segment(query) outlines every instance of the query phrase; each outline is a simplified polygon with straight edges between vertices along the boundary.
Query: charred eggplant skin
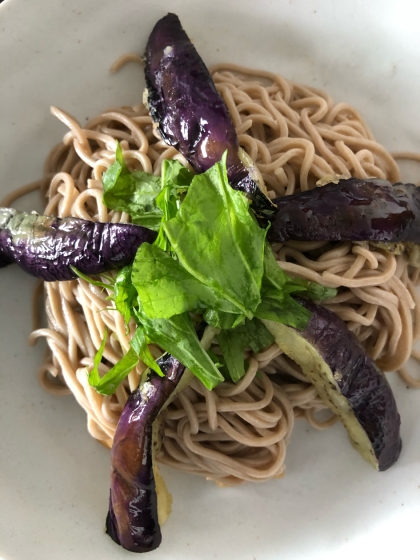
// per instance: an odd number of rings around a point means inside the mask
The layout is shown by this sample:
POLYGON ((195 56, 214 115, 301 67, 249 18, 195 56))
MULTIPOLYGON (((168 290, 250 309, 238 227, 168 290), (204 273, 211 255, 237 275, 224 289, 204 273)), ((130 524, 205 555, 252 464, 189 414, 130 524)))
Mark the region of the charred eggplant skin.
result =
POLYGON ((186 368, 171 355, 166 354, 157 361, 166 377, 160 377, 152 371, 148 379, 135 391, 130 394, 119 421, 114 438, 111 456, 112 473, 108 515, 106 521, 106 531, 117 544, 130 551, 139 553, 154 550, 160 545, 162 537, 158 521, 156 488, 152 460, 152 425, 163 406, 177 386, 186 368))
POLYGON ((187 159, 197 173, 202 173, 221 160, 223 153, 227 151, 227 170, 229 181, 232 187, 245 192, 253 202, 256 212, 263 216, 268 217, 273 215, 275 208, 250 177, 246 168, 238 155, 239 145, 236 131, 224 101, 218 92, 207 68, 182 27, 178 17, 174 14, 170 13, 156 23, 147 43, 145 76, 148 93, 148 105, 150 113, 164 141, 179 150, 187 159))
POLYGON ((348 431, 354 447, 378 470, 383 471, 392 466, 399 457, 401 449, 400 426, 400 418, 393 393, 386 378, 366 352, 356 337, 336 314, 324 307, 299 297, 294 298, 312 313, 311 317, 305 329, 301 330, 283 327, 283 332, 277 332, 276 340, 281 348, 288 336, 295 333, 293 343, 283 350, 293 359, 302 365, 303 370, 314 384, 325 403, 337 413, 348 431), (303 367, 304 340, 313 348, 311 359, 303 367))
POLYGON ((144 242, 152 243, 156 237, 156 233, 143 227, 131 224, 101 223, 70 217, 64 218, 50 217, 20 212, 9 208, 0 208, 0 267, 16 262, 24 271, 46 281, 69 280, 77 277, 71 267, 72 266, 87 275, 93 275, 124 266, 132 262, 139 246, 144 242))
POLYGON ((312 190, 278 198, 273 201, 279 210, 272 220, 268 235, 270 241, 283 242, 289 240, 320 241, 324 240, 335 241, 343 240, 387 242, 409 242, 420 243, 420 189, 412 184, 392 183, 379 179, 361 179, 352 178, 340 180, 336 183, 330 183, 312 190))

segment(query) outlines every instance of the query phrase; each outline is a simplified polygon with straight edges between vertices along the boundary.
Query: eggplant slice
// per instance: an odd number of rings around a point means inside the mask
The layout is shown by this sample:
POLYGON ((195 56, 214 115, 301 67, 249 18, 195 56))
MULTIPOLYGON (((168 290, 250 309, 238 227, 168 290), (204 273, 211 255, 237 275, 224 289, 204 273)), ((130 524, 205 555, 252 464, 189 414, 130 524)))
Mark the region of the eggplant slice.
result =
POLYGON ((122 267, 132 262, 139 247, 143 242, 154 243, 157 233, 141 226, 128 224, 94 222, 73 217, 59 218, 19 212, 10 208, 0 208, 0 268, 15 263, 26 272, 45 281, 62 281, 77 278, 76 273, 72 270, 72 266, 87 275, 96 275, 113 269, 122 267))
POLYGON ((158 360, 159 366, 166 376, 160 377, 150 370, 138 389, 130 394, 119 420, 113 443, 111 454, 112 473, 108 515, 106 521, 106 530, 113 540, 127 550, 134 552, 147 552, 158 548, 162 539, 158 518, 158 508, 155 477, 153 466, 153 424, 165 404, 175 390, 185 370, 185 366, 168 353, 158 360))
POLYGON ((381 244, 384 249, 392 249, 388 244, 404 244, 403 250, 408 253, 411 264, 416 265, 420 238, 420 189, 412 184, 397 183, 393 185, 387 180, 350 178, 327 184, 312 190, 277 198, 273 202, 277 205, 278 211, 272 221, 267 237, 273 242, 284 242, 288 240, 311 241, 369 241, 381 244))
POLYGON ((396 462, 401 452, 400 419, 393 393, 385 376, 367 354, 356 337, 339 317, 325 308, 312 302, 296 297, 297 301, 311 312, 312 316, 304 330, 299 330, 266 320, 263 321, 284 353, 301 366, 302 370, 314 385, 325 404, 337 414, 347 431, 352 444, 367 461, 380 471, 386 470, 396 462))
POLYGON ((148 109, 164 141, 173 146, 184 155, 197 173, 202 173, 222 159, 223 154, 227 150, 227 170, 229 181, 232 187, 245 193, 252 201, 253 208, 258 215, 268 218, 276 212, 276 208, 260 189, 255 179, 255 166, 247 166, 247 160, 241 155, 237 134, 224 101, 218 92, 207 68, 182 27, 178 17, 170 13, 156 23, 147 43, 145 75, 148 95, 147 100, 148 109))
MULTIPOLYGON (((106 531, 115 542, 131 552, 147 552, 158 548, 162 539, 159 521, 164 522, 170 513, 171 505, 171 498, 166 489, 165 484, 154 463, 154 457, 159 447, 161 414, 178 393, 185 389, 193 379, 193 374, 172 355, 165 353, 157 361, 165 377, 161 377, 149 369, 144 373, 139 387, 130 394, 119 420, 113 442, 111 454, 111 485, 108 514, 106 521, 106 531)), ((195 327, 203 348, 208 349, 214 337, 216 330, 211 327, 205 327, 205 323, 201 322, 195 327)))

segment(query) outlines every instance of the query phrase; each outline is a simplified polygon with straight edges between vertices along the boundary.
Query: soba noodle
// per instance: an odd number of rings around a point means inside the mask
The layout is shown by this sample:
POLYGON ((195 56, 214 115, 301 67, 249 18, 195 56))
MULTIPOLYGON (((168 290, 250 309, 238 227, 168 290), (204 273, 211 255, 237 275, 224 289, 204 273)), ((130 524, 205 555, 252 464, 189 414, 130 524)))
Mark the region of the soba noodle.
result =
MULTIPOLYGON (((286 449, 296 418, 303 417, 315 428, 326 428, 337 420, 334 416, 321 420, 315 415, 325 407, 301 371, 273 345, 256 355, 246 352, 248 366, 245 377, 236 385, 225 382, 210 392, 196 379, 167 409, 164 419, 164 436, 158 460, 183 471, 206 476, 220 484, 233 484, 244 480, 259 481, 284 475, 286 449)), ((276 74, 221 64, 212 68, 213 78, 228 107, 239 136, 240 144, 258 165, 272 197, 314 188, 317 181, 337 176, 378 177, 395 182, 400 179, 397 163, 390 153, 378 143, 358 113, 346 103, 335 104, 325 92, 291 82, 276 74)), ((419 270, 410 269, 403 255, 391 254, 366 243, 290 242, 273 246, 278 261, 286 272, 338 289, 338 295, 324 304, 343 319, 384 371, 397 370, 407 386, 420 387, 420 381, 410 376, 405 365, 411 356, 419 361, 419 352, 412 349, 414 340, 420 336, 420 301, 415 286, 419 281, 419 270)), ((131 333, 126 334, 123 320, 106 297, 111 294, 82 280, 44 284, 45 304, 48 327, 41 327, 37 318, 30 342, 45 336, 50 350, 39 372, 39 379, 46 390, 56 394, 72 393, 87 413, 89 434, 109 447, 128 393, 138 385, 144 364, 135 368, 112 396, 100 396, 87 382, 86 367, 91 368, 107 327, 112 334, 107 341, 100 370, 104 373, 128 351, 131 333)), ((151 119, 142 105, 105 111, 82 127, 73 117, 54 107, 51 112, 70 128, 62 142, 53 149, 45 163, 45 179, 27 186, 28 191, 40 188, 47 201, 45 214, 115 222, 128 221, 129 215, 107 209, 102 202, 102 173, 114 162, 115 140, 119 140, 129 167, 159 174, 163 159, 175 158, 187 164, 183 157, 157 137, 151 119)), ((139 59, 130 55, 114 64, 116 70, 125 62, 139 59)), ((394 156, 419 160, 419 155, 402 152, 394 156)), ((21 189, 4 202, 9 205, 25 191, 21 189)), ((43 288, 39 283, 34 298, 34 309, 43 288)), ((160 349, 151 345, 154 357, 160 356, 160 349)))

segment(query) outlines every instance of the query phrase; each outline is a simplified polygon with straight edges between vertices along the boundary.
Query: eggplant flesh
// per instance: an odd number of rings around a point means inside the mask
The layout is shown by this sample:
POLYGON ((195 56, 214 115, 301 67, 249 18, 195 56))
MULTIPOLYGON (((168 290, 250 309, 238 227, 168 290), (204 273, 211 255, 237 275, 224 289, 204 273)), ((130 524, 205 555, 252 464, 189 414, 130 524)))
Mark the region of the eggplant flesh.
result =
POLYGON ((352 444, 366 460, 378 470, 383 471, 392 466, 397 460, 401 452, 400 419, 393 393, 384 375, 365 351, 356 337, 339 317, 325 308, 312 302, 296 297, 295 299, 313 314, 304 330, 299 330, 266 320, 264 322, 285 354, 301 366, 309 381, 313 383, 325 404, 337 414, 347 431, 352 444))
POLYGON ((327 240, 332 241, 371 241, 385 243, 407 242, 416 244, 420 243, 420 189, 412 184, 392 183, 379 179, 363 179, 352 178, 340 180, 336 183, 330 183, 312 190, 274 199, 278 210, 271 222, 268 237, 272 242, 284 242, 288 240, 315 241, 327 240))
POLYGON ((131 224, 101 223, 70 217, 62 218, 45 216, 20 212, 10 208, 0 208, 0 268, 16 262, 25 272, 47 281, 68 280, 78 277, 71 267, 72 266, 88 276, 98 274, 124 266, 132 262, 139 246, 144 242, 154 243, 157 233, 140 226, 131 224))
POLYGON ((185 370, 185 366, 168 353, 157 360, 165 377, 160 377, 152 371, 136 391, 130 394, 119 421, 114 438, 111 454, 111 464, 112 468, 109 510, 106 521, 106 531, 117 544, 132 552, 147 552, 158 548, 162 539, 159 523, 156 484, 153 466, 153 424, 163 407, 175 390, 185 370))
POLYGON ((173 146, 184 155, 197 173, 202 173, 222 159, 223 154, 227 150, 227 170, 229 182, 233 188, 243 191, 252 201, 254 210, 263 217, 272 216, 276 210, 274 206, 261 190, 240 157, 238 137, 224 100, 219 94, 207 68, 182 27, 178 17, 170 13, 156 23, 147 43, 145 75, 148 95, 147 103, 150 114, 157 125, 162 139, 168 144, 173 146))

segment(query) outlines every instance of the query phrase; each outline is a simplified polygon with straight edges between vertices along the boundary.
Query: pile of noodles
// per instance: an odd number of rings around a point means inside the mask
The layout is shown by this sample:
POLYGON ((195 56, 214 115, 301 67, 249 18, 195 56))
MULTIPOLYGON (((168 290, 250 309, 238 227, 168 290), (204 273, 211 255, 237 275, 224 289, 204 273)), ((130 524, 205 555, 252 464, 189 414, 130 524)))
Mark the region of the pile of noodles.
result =
MULTIPOLYGON (((256 355, 247 351, 248 367, 245 377, 236 385, 223 383, 210 393, 197 379, 169 406, 164 418, 164 436, 158 458, 163 463, 184 471, 206 476, 221 484, 233 484, 244 480, 255 481, 281 476, 284 472, 286 447, 290 440, 296 418, 304 417, 315 428, 326 428, 336 420, 333 416, 321 422, 315 414, 325 407, 298 367, 281 353, 274 344, 256 355)), ((323 91, 293 83, 276 74, 221 64, 212 69, 213 78, 228 107, 238 133, 240 144, 257 164, 272 197, 312 189, 320 179, 330 176, 380 177, 395 182, 400 179, 398 166, 390 153, 375 141, 367 125, 353 108, 343 103, 337 104, 323 91)), ((420 388, 420 381, 410 377, 405 365, 411 356, 419 361, 420 353, 413 349, 413 341, 420 335, 420 308, 415 286, 419 281, 419 269, 410 269, 403 255, 389 254, 366 243, 290 242, 272 246, 280 264, 287 273, 338 289, 338 295, 324 304, 341 317, 384 371, 397 371, 407 385, 420 388)), ((123 319, 114 309, 108 293, 81 280, 40 284, 34 301, 44 291, 48 327, 36 326, 30 342, 42 336, 47 339, 49 350, 38 377, 46 390, 60 395, 71 392, 87 413, 89 434, 110 447, 117 423, 129 391, 135 389, 145 366, 139 364, 112 396, 101 396, 88 384, 86 367, 90 369, 107 327, 110 333, 99 370, 104 373, 127 352, 131 334, 127 335, 123 319)), ((13 196, 39 187, 46 200, 45 215, 71 216, 98 221, 129 221, 129 215, 107 209, 102 202, 102 173, 114 162, 115 142, 119 140, 129 167, 159 175, 163 159, 175 158, 186 163, 181 155, 158 138, 144 105, 109 110, 92 119, 83 127, 72 117, 55 107, 51 111, 70 128, 62 142, 53 149, 46 162, 44 181, 30 185, 13 196)), ((151 350, 156 358, 161 354, 160 349, 152 345, 151 350)), ((414 154, 403 154, 398 157, 417 158, 414 154)))

